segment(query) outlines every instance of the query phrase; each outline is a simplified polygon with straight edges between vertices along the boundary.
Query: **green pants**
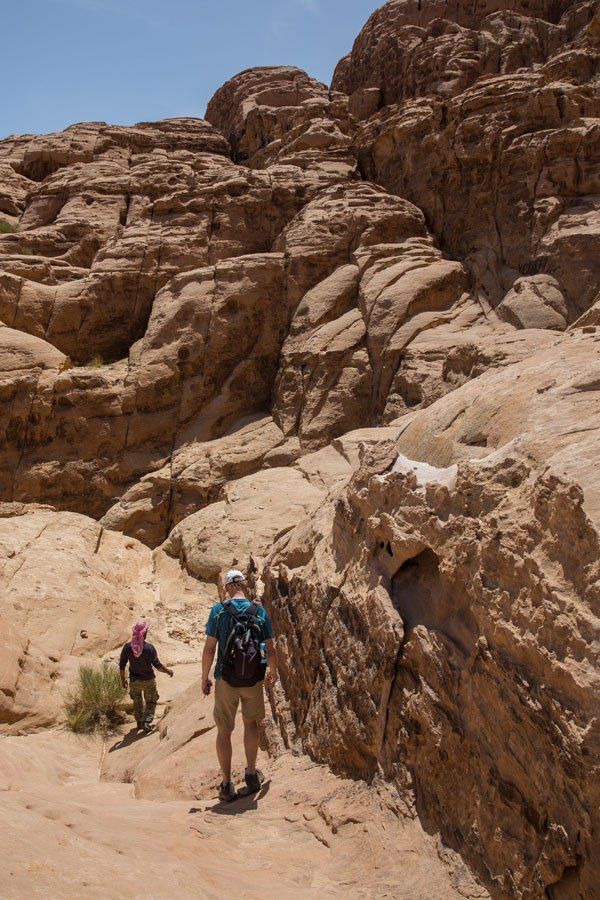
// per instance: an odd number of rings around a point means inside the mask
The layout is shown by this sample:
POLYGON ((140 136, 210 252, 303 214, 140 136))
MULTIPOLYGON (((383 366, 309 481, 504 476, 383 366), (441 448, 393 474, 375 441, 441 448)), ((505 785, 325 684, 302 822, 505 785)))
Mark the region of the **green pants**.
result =
POLYGON ((154 717, 157 702, 159 698, 155 679, 149 680, 140 680, 130 681, 129 693, 133 703, 136 722, 140 726, 144 723, 151 724, 154 717))

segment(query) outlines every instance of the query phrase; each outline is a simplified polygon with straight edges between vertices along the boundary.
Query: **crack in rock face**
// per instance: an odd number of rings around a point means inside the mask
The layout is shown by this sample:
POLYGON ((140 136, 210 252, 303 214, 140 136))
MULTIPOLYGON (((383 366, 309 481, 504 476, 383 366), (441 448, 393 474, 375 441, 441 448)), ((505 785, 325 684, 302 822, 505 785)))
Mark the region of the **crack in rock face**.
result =
MULTIPOLYGON (((203 119, 181 117, 123 127, 89 121, 53 134, 0 139, 0 733, 0 785, 30 873, 14 888, 19 895, 56 888, 28 835, 54 847, 58 867, 79 897, 87 890, 64 848, 83 836, 98 853, 101 890, 109 894, 117 879, 131 897, 148 870, 161 890, 195 896, 220 877, 198 850, 198 836, 221 857, 225 822, 210 799, 218 779, 211 705, 196 690, 206 617, 223 590, 222 572, 239 567, 274 620, 280 681, 268 690, 269 714, 261 737, 272 782, 248 812, 256 840, 275 848, 266 879, 287 896, 329 895, 570 900, 596 898, 600 881, 599 635, 600 599, 600 100, 600 12, 595 0, 389 0, 370 16, 328 87, 294 66, 259 67, 238 73, 215 93, 203 119), (63 700, 82 662, 114 661, 136 617, 144 616, 175 678, 162 688, 157 730, 140 741, 124 733, 95 755, 53 729, 64 722, 63 700), (115 816, 144 832, 125 862, 113 846, 115 816), (166 839, 149 820, 165 826, 176 867, 157 870, 166 839)), ((228 847, 248 847, 247 818, 231 816, 228 847)), ((234 851, 234 877, 244 878, 245 855, 234 851)))

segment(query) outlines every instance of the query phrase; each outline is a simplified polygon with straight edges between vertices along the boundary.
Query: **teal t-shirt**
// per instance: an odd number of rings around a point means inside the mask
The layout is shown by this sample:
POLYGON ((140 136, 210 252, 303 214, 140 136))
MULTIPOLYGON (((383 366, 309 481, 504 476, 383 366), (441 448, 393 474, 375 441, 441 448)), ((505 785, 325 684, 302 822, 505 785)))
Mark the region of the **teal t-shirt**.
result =
MULTIPOLYGON (((221 678, 224 652, 231 623, 231 617, 222 603, 218 602, 211 610, 205 630, 205 635, 218 639, 218 653, 215 671, 215 678, 221 678)), ((269 615, 263 606, 259 606, 256 615, 261 622, 263 634, 263 641, 273 638, 273 630, 269 615)), ((242 613, 252 605, 248 599, 237 598, 231 601, 237 613, 242 613)))

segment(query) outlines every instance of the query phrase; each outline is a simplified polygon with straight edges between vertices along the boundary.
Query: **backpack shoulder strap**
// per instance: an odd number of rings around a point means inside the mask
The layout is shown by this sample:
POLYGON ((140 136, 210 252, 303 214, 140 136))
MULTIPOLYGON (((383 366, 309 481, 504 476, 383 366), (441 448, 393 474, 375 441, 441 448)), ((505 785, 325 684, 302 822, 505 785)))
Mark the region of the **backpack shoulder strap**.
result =
POLYGON ((264 609, 260 601, 254 599, 250 601, 251 606, 245 611, 254 617, 258 617, 261 610, 264 609))

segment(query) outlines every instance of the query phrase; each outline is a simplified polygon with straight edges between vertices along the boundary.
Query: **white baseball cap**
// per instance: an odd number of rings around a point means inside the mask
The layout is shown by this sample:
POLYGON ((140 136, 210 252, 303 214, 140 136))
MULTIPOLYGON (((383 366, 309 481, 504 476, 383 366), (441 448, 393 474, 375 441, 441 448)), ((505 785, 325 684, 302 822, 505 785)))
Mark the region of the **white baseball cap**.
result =
POLYGON ((240 582, 245 582, 245 578, 242 572, 235 569, 231 569, 225 574, 224 581, 224 585, 234 584, 240 582))

